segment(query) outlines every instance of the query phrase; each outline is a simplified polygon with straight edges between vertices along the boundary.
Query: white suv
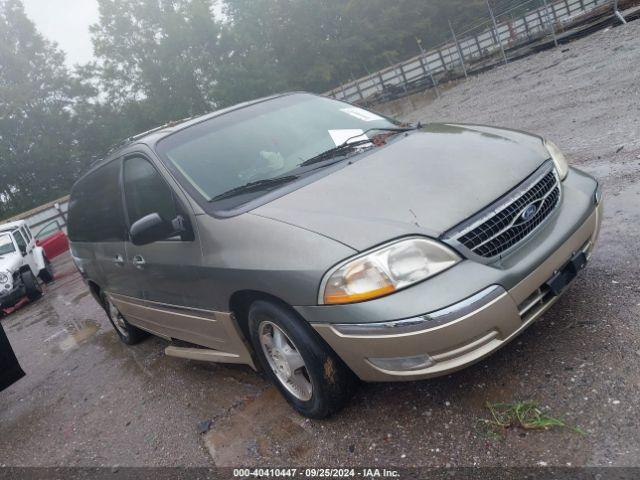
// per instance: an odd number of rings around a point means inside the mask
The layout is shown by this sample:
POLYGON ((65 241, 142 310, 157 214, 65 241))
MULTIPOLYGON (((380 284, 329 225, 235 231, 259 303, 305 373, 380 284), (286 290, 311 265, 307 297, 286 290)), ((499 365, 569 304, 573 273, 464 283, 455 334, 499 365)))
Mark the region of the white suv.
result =
POLYGON ((42 248, 37 246, 35 240, 25 220, 4 224, 0 224, 0 309, 5 309, 14 305, 26 295, 29 300, 34 300, 41 296, 42 290, 38 278, 47 284, 54 280, 53 270, 49 261, 46 257, 42 248))

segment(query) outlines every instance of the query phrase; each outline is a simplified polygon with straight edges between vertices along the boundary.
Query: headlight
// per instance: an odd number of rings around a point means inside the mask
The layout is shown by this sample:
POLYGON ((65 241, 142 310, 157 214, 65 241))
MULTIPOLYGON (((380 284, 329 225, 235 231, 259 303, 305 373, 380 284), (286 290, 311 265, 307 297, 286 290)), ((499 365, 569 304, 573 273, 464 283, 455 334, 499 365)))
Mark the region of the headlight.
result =
POLYGON ((0 283, 2 283, 3 284, 8 282, 9 278, 10 277, 6 274, 2 272, 0 272, 0 283))
POLYGON ((436 241, 420 237, 412 237, 385 245, 345 262, 329 273, 321 287, 320 302, 326 304, 345 304, 374 299, 394 292, 424 280, 453 266, 461 260, 457 254, 444 245, 436 241))
POLYGON ((568 173, 568 163, 565 156, 558 147, 552 142, 548 140, 544 140, 544 144, 555 165, 555 166, 561 181, 565 179, 568 173))

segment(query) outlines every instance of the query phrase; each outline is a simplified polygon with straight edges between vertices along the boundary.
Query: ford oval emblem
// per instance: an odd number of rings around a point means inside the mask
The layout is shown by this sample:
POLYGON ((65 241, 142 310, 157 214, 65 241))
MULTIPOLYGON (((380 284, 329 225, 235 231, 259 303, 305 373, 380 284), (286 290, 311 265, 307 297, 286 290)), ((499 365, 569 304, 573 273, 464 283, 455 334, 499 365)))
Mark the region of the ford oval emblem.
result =
POLYGON ((525 207, 520 216, 521 221, 523 222, 527 222, 533 219, 538 212, 540 206, 536 203, 532 203, 525 207))

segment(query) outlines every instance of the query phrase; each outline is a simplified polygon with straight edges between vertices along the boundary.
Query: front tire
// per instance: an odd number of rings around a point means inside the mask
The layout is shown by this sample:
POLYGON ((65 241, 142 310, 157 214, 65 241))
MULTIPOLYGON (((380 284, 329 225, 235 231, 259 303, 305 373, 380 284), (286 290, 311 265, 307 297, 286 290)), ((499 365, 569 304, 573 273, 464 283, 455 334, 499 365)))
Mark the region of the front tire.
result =
POLYGON ((301 414, 310 418, 319 419, 327 417, 341 409, 350 397, 356 381, 355 376, 309 325, 286 307, 274 302, 258 300, 251 305, 248 314, 249 327, 252 344, 262 366, 270 380, 274 383, 289 403, 301 414))
POLYGON ((105 311, 120 340, 127 345, 134 345, 140 342, 150 335, 148 333, 130 324, 119 311, 106 294, 102 292, 101 297, 105 311))
POLYGON ((22 281, 25 286, 26 294, 28 299, 32 302, 38 299, 42 296, 42 288, 39 283, 38 280, 31 270, 25 271, 21 274, 22 281))

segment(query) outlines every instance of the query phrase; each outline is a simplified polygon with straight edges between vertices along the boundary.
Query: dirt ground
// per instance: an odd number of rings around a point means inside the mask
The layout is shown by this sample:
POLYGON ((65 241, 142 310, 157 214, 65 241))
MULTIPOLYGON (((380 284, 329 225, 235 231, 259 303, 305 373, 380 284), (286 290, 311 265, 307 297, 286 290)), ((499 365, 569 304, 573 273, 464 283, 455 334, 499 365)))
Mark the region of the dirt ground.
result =
POLYGON ((303 465, 308 466, 475 466, 598 465, 637 466, 640 462, 640 395, 640 105, 640 22, 634 22, 499 68, 450 88, 435 102, 427 94, 403 102, 401 116, 408 120, 488 123, 532 131, 550 137, 565 150, 572 163, 599 178, 606 194, 605 217, 599 246, 592 261, 563 298, 544 317, 511 344, 479 364, 448 377, 415 383, 362 385, 346 410, 326 421, 311 421, 296 415, 266 381, 247 367, 206 364, 163 356, 164 340, 152 339, 132 348, 121 344, 66 255, 55 261, 59 279, 47 289, 45 297, 1 321, 28 376, 0 394, 0 465, 169 466, 303 465), (489 416, 485 402, 511 402, 520 400, 536 400, 548 413, 584 430, 584 435, 570 429, 532 432, 511 429, 494 439, 478 423, 489 416))

